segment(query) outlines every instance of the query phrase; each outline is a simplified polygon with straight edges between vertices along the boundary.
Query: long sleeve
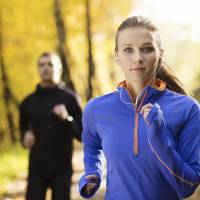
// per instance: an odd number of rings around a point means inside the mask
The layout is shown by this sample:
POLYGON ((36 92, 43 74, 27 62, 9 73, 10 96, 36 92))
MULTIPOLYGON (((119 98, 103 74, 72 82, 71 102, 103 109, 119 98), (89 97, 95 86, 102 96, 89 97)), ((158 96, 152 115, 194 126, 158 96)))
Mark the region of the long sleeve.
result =
POLYGON ((73 118, 72 122, 68 122, 71 123, 73 131, 72 132, 74 137, 79 141, 81 141, 82 124, 82 111, 78 102, 76 98, 74 97, 73 96, 71 104, 70 115, 72 115, 73 118))
POLYGON ((27 128, 30 128, 29 119, 28 113, 26 107, 26 103, 24 102, 26 101, 22 102, 19 108, 19 122, 20 136, 21 142, 23 146, 23 141, 22 143, 24 136, 25 132, 29 129, 27 128))
POLYGON ((69 88, 67 87, 66 86, 64 82, 61 82, 58 87, 66 92, 66 105, 65 105, 70 116, 69 118, 63 121, 65 123, 66 127, 66 128, 72 135, 75 138, 79 141, 81 142, 82 124, 82 110, 80 106, 79 98, 77 94, 69 88), (69 130, 70 128, 70 132, 69 130))
POLYGON ((102 154, 101 139, 100 139, 96 130, 94 114, 94 100, 90 100, 85 109, 83 115, 83 126, 82 139, 84 147, 84 159, 85 173, 81 178, 79 184, 79 189, 81 196, 85 198, 89 198, 93 196, 95 194, 99 187, 101 182, 102 170, 102 165, 101 160, 102 154), (99 180, 97 186, 91 195, 87 195, 83 193, 83 189, 84 187, 88 182, 88 181, 85 177, 85 176, 90 174, 95 174, 98 176, 99 180))
MULTIPOLYGON (((154 105, 147 117, 147 135, 149 144, 151 149, 153 153, 153 156, 158 167, 165 178, 183 199, 184 198, 189 197, 194 191, 200 183, 200 110, 198 104, 194 103, 191 108, 186 122, 179 135, 176 147, 174 147, 170 141, 169 136, 170 132, 165 125, 165 123, 162 112, 159 105, 157 104, 154 105)), ((174 117, 179 117, 178 115, 174 117)))

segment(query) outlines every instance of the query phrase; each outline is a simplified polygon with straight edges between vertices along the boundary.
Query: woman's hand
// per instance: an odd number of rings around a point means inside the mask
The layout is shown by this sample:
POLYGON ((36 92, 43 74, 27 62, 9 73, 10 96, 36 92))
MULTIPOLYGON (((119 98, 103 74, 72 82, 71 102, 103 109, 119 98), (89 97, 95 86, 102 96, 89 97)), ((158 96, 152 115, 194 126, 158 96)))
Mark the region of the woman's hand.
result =
POLYGON ((94 174, 91 175, 89 175, 85 177, 88 181, 92 181, 91 182, 87 184, 84 188, 84 193, 87 195, 93 194, 92 193, 97 185, 98 183, 98 176, 94 174))
POLYGON ((149 103, 145 105, 141 108, 140 114, 142 114, 145 121, 147 122, 147 117, 149 113, 153 106, 151 103, 149 103))
POLYGON ((63 120, 67 119, 69 115, 67 110, 64 104, 57 104, 59 105, 55 105, 52 110, 54 114, 55 114, 62 120, 63 120))

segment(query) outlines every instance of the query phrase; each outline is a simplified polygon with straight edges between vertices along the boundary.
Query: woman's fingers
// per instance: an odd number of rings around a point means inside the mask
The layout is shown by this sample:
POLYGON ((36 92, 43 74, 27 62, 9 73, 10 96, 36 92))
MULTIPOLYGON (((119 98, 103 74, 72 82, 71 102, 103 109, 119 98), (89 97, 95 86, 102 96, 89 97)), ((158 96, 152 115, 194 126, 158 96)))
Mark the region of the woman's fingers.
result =
POLYGON ((149 103, 145 105, 141 108, 140 114, 142 114, 144 118, 145 121, 147 117, 153 106, 151 103, 149 103))
POLYGON ((87 186, 87 190, 91 191, 95 188, 97 184, 95 183, 88 183, 87 186))
POLYGON ((141 108, 140 112, 142 115, 145 109, 150 109, 154 106, 150 103, 149 103, 145 105, 141 108))
POLYGON ((93 191, 97 185, 98 181, 98 176, 94 174, 90 174, 92 175, 87 175, 86 178, 87 180, 92 181, 86 185, 85 189, 85 193, 88 195, 90 195, 93 191))
POLYGON ((85 192, 88 196, 89 195, 91 194, 97 185, 96 183, 89 183, 86 185, 85 192))
POLYGON ((98 182, 98 176, 94 174, 90 175, 88 175, 87 174, 86 179, 96 183, 98 182))

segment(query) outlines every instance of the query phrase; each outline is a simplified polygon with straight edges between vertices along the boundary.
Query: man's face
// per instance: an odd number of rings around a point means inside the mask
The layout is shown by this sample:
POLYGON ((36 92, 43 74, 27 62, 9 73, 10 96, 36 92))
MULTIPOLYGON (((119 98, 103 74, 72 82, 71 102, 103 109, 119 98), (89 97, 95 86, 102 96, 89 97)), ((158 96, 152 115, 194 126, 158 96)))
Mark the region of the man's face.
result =
POLYGON ((53 77, 54 69, 52 61, 50 56, 44 56, 40 58, 38 62, 38 69, 41 80, 42 81, 46 82, 47 81, 53 81, 53 77))

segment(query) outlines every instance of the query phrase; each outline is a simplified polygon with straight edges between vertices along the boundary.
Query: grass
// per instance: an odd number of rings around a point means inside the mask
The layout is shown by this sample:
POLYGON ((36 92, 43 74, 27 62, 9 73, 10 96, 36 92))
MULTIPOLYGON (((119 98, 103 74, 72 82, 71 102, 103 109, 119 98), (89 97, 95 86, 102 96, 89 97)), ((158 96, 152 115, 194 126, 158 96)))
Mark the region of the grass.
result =
POLYGON ((6 185, 18 178, 22 175, 22 172, 25 172, 27 168, 28 161, 27 159, 28 155, 28 151, 24 149, 19 144, 16 145, 8 147, 0 152, 0 194, 6 192, 6 185))

